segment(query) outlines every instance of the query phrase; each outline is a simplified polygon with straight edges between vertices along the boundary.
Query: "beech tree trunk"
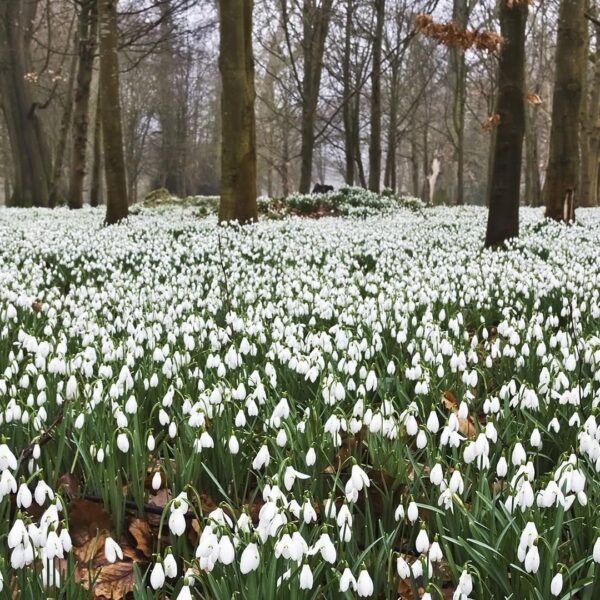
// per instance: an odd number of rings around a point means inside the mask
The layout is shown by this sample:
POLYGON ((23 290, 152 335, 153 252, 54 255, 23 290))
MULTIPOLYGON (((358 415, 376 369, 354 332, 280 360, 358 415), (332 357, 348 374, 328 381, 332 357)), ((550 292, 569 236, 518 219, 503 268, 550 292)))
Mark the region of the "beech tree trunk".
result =
POLYGON ((526 2, 514 2, 510 0, 501 0, 500 9, 501 34, 504 39, 500 55, 496 112, 500 119, 493 138, 490 179, 488 189, 488 200, 489 210, 485 246, 497 246, 519 235, 519 205, 522 155, 525 126, 525 101, 524 96, 525 66, 525 29, 527 20, 528 6, 526 2))
POLYGON ((555 220, 570 222, 574 219, 579 161, 580 112, 582 98, 583 82, 583 74, 585 67, 585 0, 561 0, 555 62, 556 66, 549 154, 549 159, 544 188, 544 202, 546 209, 546 216, 555 220))
POLYGON ((383 31, 385 16, 385 0, 374 0, 375 4, 376 18, 376 28, 373 40, 373 51, 371 81, 372 82, 371 97, 371 112, 370 119, 371 128, 369 152, 369 189, 374 192, 379 193, 380 189, 381 173, 381 120, 382 116, 381 97, 381 78, 382 56, 383 31))
POLYGON ((536 118, 536 112, 537 108, 530 106, 526 108, 525 116, 526 120, 525 147, 525 203, 530 206, 540 206, 541 202, 541 185, 539 169, 539 155, 538 132, 536 118))
POLYGON ((102 138, 102 122, 100 96, 100 90, 98 90, 98 94, 95 119, 93 153, 92 164, 90 190, 90 205, 97 208, 102 202, 102 138))
POLYGON ((34 83, 27 80, 26 75, 31 72, 30 44, 37 3, 23 0, 0 0, 0 87, 2 94, 2 109, 5 119, 12 157, 14 181, 13 192, 9 204, 13 206, 49 206, 51 176, 51 168, 47 141, 37 114, 37 106, 33 89, 34 83))
POLYGON ((83 208, 83 189, 86 172, 89 120, 89 110, 91 86, 96 48, 98 12, 95 0, 84 0, 80 10, 79 21, 79 39, 78 68, 73 119, 72 158, 68 199, 69 208, 74 209, 83 208))
POLYGON ((354 139, 352 110, 353 104, 352 100, 353 92, 351 65, 351 45, 353 33, 353 26, 354 4, 353 0, 347 0, 346 7, 345 38, 344 47, 343 70, 343 86, 344 102, 343 106, 344 138, 345 143, 344 147, 345 155, 345 183, 350 186, 354 185, 355 175, 355 158, 354 139))
POLYGON ((594 67, 589 85, 590 89, 589 100, 586 110, 584 131, 581 132, 584 137, 585 149, 582 149, 581 160, 586 163, 582 166, 581 189, 579 196, 580 206, 593 207, 598 205, 598 179, 600 156, 600 48, 598 44, 600 40, 600 26, 595 24, 596 49, 594 53, 594 67))
POLYGON ((333 0, 322 0, 320 5, 314 0, 304 0, 303 9, 303 32, 304 74, 302 84, 302 112, 301 135, 301 169, 299 189, 300 193, 309 193, 312 181, 312 169, 315 139, 314 133, 323 66, 323 59, 325 44, 331 19, 333 0))
MULTIPOLYGON (((56 148, 52 172, 49 200, 49 205, 52 209, 59 203, 64 202, 65 190, 62 185, 62 181, 64 161, 67 148, 69 133, 71 129, 73 111, 74 89, 74 84, 77 67, 77 55, 73 53, 70 66, 67 86, 67 93, 65 99, 61 120, 59 139, 56 148)), ((77 47, 79 40, 79 34, 76 34, 74 46, 77 47)))
POLYGON ((128 217, 128 207, 126 175, 124 158, 119 83, 118 33, 117 12, 117 0, 98 0, 99 31, 100 45, 100 77, 99 81, 102 111, 102 129, 106 190, 106 225, 114 224, 128 217))
POLYGON ((242 224, 257 220, 258 216, 256 197, 257 191, 255 102, 254 60, 252 42, 253 0, 219 0, 220 14, 220 48, 219 65, 222 83, 221 121, 222 125, 221 168, 221 197, 219 215, 219 221, 229 221, 236 220, 242 224))
MULTIPOLYGON (((466 67, 465 52, 460 48, 452 46, 449 50, 450 64, 450 80, 453 93, 452 104, 452 124, 450 130, 455 152, 456 164, 456 189, 454 201, 456 205, 464 205, 464 136, 466 96, 466 67)), ((453 0, 453 21, 463 30, 467 29, 470 9, 468 0, 453 0)))

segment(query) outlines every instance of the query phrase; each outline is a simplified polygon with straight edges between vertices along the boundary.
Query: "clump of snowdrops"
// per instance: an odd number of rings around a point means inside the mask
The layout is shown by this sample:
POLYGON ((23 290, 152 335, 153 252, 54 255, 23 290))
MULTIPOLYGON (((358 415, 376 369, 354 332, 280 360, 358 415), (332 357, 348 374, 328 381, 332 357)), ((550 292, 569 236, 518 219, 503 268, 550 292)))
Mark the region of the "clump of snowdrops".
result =
POLYGON ((151 562, 136 569, 135 598, 399 598, 439 598, 448 586, 454 599, 589 599, 600 594, 599 492, 600 312, 600 211, 581 211, 576 226, 540 225, 540 211, 524 210, 522 236, 505 252, 482 251, 483 209, 402 210, 376 217, 265 222, 241 229, 191 217, 188 210, 141 211, 125 225, 103 229, 98 211, 0 211, 0 589, 18 589, 28 598, 89 597, 76 580, 67 500, 57 484, 66 473, 79 481, 82 494, 99 499, 115 526, 103 549, 109 564, 124 559, 119 540, 128 512, 144 517, 149 497, 160 488, 168 492, 151 562))

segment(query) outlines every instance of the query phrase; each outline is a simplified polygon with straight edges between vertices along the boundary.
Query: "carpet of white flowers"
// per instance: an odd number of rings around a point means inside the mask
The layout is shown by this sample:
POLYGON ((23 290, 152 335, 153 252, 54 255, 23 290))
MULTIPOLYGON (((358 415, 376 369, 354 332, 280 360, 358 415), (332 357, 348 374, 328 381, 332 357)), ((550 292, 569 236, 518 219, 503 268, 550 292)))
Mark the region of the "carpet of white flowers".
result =
POLYGON ((438 208, 359 218, 287 219, 240 228, 217 227, 214 218, 200 219, 189 210, 143 209, 125 225, 105 228, 99 211, 0 210, 0 587, 5 598, 188 598, 270 600, 367 598, 591 600, 600 596, 600 424, 600 210, 582 210, 571 228, 543 222, 540 210, 522 211, 522 237, 507 251, 482 250, 486 210, 438 208))

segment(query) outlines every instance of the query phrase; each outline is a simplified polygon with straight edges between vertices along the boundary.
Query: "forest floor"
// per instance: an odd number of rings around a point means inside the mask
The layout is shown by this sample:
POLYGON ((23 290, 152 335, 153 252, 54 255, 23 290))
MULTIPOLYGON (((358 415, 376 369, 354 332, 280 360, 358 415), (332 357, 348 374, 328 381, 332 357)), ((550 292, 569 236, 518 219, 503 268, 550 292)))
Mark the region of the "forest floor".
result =
POLYGON ((101 210, 0 210, 0 553, 0 596, 27 598, 166 598, 246 599, 445 598, 593 599, 600 596, 599 560, 600 438, 596 409, 600 401, 600 210, 581 210, 573 227, 544 222, 541 210, 522 209, 521 236, 507 251, 483 250, 486 210, 386 206, 383 214, 305 219, 290 216, 245 227, 217 227, 215 217, 199 219, 195 208, 138 208, 127 224, 105 228, 101 210))

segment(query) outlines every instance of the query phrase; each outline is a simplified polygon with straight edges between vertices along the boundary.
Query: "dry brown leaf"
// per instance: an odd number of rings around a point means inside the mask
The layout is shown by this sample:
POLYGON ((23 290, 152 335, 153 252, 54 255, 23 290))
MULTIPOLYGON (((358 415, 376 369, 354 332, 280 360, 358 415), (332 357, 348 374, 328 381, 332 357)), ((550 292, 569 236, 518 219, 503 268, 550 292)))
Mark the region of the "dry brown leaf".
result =
POLYGON ((525 96, 526 102, 533 106, 538 106, 542 104, 543 104, 543 102, 541 98, 538 94, 534 93, 529 93, 525 96))
POLYGON ((498 125, 501 121, 501 117, 497 112, 489 117, 483 122, 481 126, 484 131, 490 131, 493 127, 498 125))
MULTIPOLYGON (((133 591, 135 583, 134 566, 135 563, 128 561, 119 561, 112 564, 107 564, 92 574, 93 588, 93 598, 98 599, 105 597, 114 600, 121 600, 133 591)), ((79 580, 87 589, 89 585, 89 580, 87 577, 79 580)))
POLYGON ((100 503, 83 499, 71 501, 69 509, 69 529, 74 546, 82 546, 97 535, 99 531, 112 531, 112 519, 104 509, 100 503))
POLYGON ((135 541, 137 550, 141 552, 146 558, 150 558, 152 555, 152 535, 149 523, 147 521, 137 518, 131 520, 128 528, 129 532, 135 541))
POLYGON ((80 496, 80 487, 79 482, 76 477, 69 473, 65 473, 59 478, 58 483, 58 487, 59 491, 64 492, 67 496, 71 500, 80 496))
POLYGON ((73 547, 73 553, 76 558, 78 563, 87 570, 87 566, 97 561, 100 563, 104 560, 104 546, 106 539, 109 535, 108 531, 102 531, 82 545, 73 547))
MULTIPOLYGON (((470 414, 467 419, 458 418, 459 430, 461 434, 470 439, 476 438, 477 433, 473 421, 470 414)), ((446 409, 457 414, 458 411, 458 404, 456 399, 450 391, 445 391, 442 395, 442 402, 446 409)))

